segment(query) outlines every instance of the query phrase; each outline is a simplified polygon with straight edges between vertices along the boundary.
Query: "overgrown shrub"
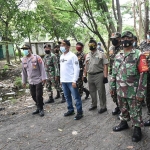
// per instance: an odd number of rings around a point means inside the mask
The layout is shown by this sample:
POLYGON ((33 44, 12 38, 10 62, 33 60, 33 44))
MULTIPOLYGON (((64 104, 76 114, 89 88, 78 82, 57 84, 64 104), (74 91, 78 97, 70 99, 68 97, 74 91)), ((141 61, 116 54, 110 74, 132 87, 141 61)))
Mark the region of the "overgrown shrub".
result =
POLYGON ((22 81, 21 77, 16 77, 14 82, 14 86, 18 88, 18 89, 23 88, 22 85, 22 81))

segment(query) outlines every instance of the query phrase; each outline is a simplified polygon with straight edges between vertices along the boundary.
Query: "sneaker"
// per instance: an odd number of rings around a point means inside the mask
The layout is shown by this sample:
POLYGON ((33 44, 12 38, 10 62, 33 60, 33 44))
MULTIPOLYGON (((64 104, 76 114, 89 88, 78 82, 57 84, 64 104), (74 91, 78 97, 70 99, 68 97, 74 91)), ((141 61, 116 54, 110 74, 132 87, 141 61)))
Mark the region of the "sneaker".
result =
POLYGON ((105 112, 106 110, 107 112, 107 108, 102 108, 97 112, 101 114, 105 112))
POLYGON ((75 114, 74 111, 69 111, 65 113, 64 116, 70 116, 75 114))
POLYGON ((83 114, 81 113, 77 113, 77 114, 74 118, 74 120, 80 120, 83 116, 83 114))

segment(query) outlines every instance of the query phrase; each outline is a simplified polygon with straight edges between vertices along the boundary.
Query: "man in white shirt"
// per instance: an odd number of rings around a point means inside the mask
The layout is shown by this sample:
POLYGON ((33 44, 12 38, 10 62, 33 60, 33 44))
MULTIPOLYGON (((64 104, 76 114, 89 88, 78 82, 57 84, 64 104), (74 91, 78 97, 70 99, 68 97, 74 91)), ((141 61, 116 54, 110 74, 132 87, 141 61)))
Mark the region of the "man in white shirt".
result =
POLYGON ((80 68, 79 70, 79 64, 77 56, 73 53, 69 51, 70 47, 70 41, 66 40, 62 40, 64 41, 59 42, 60 46, 60 50, 62 53, 61 57, 60 58, 60 81, 61 81, 64 93, 64 95, 66 99, 68 107, 68 112, 65 113, 64 116, 69 116, 75 114, 74 112, 74 108, 72 102, 72 95, 76 103, 77 114, 74 119, 77 120, 81 119, 83 117, 82 104, 81 98, 77 88, 76 81, 78 80, 80 68))

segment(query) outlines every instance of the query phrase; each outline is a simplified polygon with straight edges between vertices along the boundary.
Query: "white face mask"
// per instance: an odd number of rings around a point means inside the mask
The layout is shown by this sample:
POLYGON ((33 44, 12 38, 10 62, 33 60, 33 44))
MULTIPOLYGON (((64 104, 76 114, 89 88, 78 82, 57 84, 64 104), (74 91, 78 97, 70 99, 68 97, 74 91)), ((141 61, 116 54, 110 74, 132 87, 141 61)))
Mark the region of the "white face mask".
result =
POLYGON ((61 52, 63 53, 67 52, 66 51, 65 47, 61 46, 60 49, 61 52))

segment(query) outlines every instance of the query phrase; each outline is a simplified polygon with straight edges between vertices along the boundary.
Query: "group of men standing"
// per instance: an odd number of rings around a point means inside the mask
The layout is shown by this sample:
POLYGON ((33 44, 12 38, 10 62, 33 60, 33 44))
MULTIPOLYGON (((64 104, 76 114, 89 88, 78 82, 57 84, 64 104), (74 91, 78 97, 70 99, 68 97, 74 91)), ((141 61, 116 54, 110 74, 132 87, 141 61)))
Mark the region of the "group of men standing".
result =
MULTIPOLYGON (((24 45, 22 48, 24 52, 25 56, 22 61, 23 70, 22 71, 22 76, 23 86, 25 86, 28 78, 31 94, 33 99, 36 103, 38 109, 32 114, 40 114, 40 116, 44 116, 43 105, 43 85, 46 83, 47 90, 49 95, 49 100, 45 103, 52 103, 54 102, 52 86, 56 87, 57 93, 55 99, 59 98, 62 93, 62 103, 66 101, 68 110, 64 115, 65 117, 75 114, 72 100, 72 96, 75 101, 75 105, 77 110, 77 115, 73 118, 77 121, 83 117, 83 113, 81 97, 84 91, 86 95, 85 100, 91 95, 92 102, 89 111, 97 109, 97 93, 98 93, 100 104, 99 114, 103 113, 107 111, 106 98, 105 83, 108 83, 108 64, 110 64, 109 74, 110 76, 110 93, 114 102, 116 103, 116 107, 111 114, 115 115, 120 114, 119 116, 121 123, 112 130, 116 132, 129 128, 127 123, 131 118, 134 128, 132 139, 133 142, 137 142, 141 140, 142 135, 141 130, 141 126, 143 125, 142 116, 142 102, 146 96, 147 109, 150 115, 150 96, 149 92, 150 88, 149 60, 150 44, 150 32, 148 32, 147 41, 140 45, 141 50, 137 49, 136 37, 129 30, 121 34, 117 32, 112 34, 110 38, 113 46, 111 46, 109 50, 110 62, 98 43, 92 38, 90 40, 88 45, 90 51, 86 56, 83 51, 84 46, 82 42, 77 42, 76 47, 77 53, 75 54, 70 51, 70 41, 66 40, 59 41, 59 45, 54 47, 54 54, 51 50, 51 45, 44 45, 45 54, 43 61, 40 56, 32 54, 30 46, 24 45), (89 92, 83 85, 83 81, 89 85, 89 92)), ((146 126, 150 126, 150 119, 143 124, 146 126)))

